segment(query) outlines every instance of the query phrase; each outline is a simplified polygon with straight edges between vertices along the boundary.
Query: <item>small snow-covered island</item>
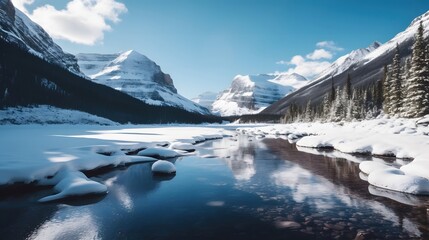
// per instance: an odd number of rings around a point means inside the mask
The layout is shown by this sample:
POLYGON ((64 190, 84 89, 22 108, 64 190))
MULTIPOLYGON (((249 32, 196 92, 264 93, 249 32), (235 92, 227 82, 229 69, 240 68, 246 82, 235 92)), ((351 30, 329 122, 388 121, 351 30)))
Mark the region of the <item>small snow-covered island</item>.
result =
POLYGON ((176 1, 84 0, 44 1, 0 0, 0 239, 369 239, 429 239, 429 5, 426 1, 402 0, 386 3, 369 1, 273 1, 176 1), (302 12, 312 13, 303 19, 302 12))

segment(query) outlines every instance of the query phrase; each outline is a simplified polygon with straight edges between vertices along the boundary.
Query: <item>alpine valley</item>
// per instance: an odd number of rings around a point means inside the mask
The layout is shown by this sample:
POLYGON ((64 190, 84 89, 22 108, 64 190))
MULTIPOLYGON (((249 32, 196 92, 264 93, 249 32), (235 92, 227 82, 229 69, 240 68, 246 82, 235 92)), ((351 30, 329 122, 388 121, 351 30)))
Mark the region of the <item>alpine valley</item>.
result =
POLYGON ((255 240, 264 239, 429 239, 429 11, 429 0, 359 1, 320 0, 304 1, 257 1, 235 0, 226 1, 36 0, 0 0, 0 239, 160 239, 213 239, 255 240))
POLYGON ((162 72, 160 67, 146 57, 134 51, 130 51, 119 54, 79 54, 77 58, 70 54, 64 52, 40 26, 32 21, 23 13, 14 7, 10 0, 0 0, 0 7, 0 107, 51 105, 60 108, 71 109, 85 112, 112 120, 121 123, 131 122, 138 123, 189 122, 207 122, 220 121, 218 117, 211 116, 207 109, 189 100, 178 94, 169 75, 162 72), (84 73, 91 75, 87 77, 84 73))

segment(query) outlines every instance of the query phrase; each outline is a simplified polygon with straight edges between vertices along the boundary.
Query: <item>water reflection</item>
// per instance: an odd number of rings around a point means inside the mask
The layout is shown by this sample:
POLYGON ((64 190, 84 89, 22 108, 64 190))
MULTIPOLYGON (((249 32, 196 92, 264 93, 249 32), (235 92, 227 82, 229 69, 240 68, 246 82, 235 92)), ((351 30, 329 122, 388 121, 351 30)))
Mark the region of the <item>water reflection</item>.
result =
MULTIPOLYGON (((238 189, 257 194, 266 201, 277 201, 276 207, 268 208, 245 208, 247 212, 252 212, 265 221, 279 222, 283 219, 298 222, 304 222, 308 233, 323 232, 327 228, 333 231, 352 232, 355 225, 371 229, 377 225, 393 226, 398 227, 398 233, 406 232, 406 236, 421 237, 423 233, 419 229, 426 226, 415 220, 415 215, 421 215, 421 209, 411 209, 412 213, 404 211, 404 206, 396 203, 388 202, 384 199, 375 200, 370 194, 377 195, 375 191, 367 191, 368 184, 359 178, 358 163, 365 159, 349 155, 341 155, 348 159, 332 158, 336 153, 320 152, 316 155, 310 154, 304 154, 298 150, 286 140, 274 139, 267 139, 258 142, 244 140, 228 148, 228 142, 220 142, 222 153, 228 152, 231 157, 225 160, 237 178, 237 173, 245 172, 251 166, 252 170, 252 177, 236 184, 238 189), (248 152, 252 153, 252 161, 248 161, 246 157, 248 152)), ((388 197, 399 202, 414 203, 413 206, 418 206, 423 204, 427 201, 414 198, 405 198, 399 194, 377 192, 379 196, 388 197)), ((336 233, 341 237, 353 237, 340 233, 336 233)), ((382 232, 387 236, 391 230, 382 232)))
POLYGON ((223 159, 228 166, 231 170, 236 180, 241 181, 247 181, 251 179, 255 174, 254 161, 257 149, 263 149, 264 145, 259 141, 255 141, 255 139, 243 136, 238 136, 239 139, 235 138, 228 138, 213 142, 210 148, 213 152, 213 154, 223 159))
MULTIPOLYGON (((258 139, 243 137, 237 137, 203 143, 198 147, 196 156, 188 156, 174 160, 178 174, 170 178, 159 178, 151 174, 151 163, 138 164, 103 173, 92 173, 92 178, 107 185, 109 194, 87 205, 47 204, 28 203, 28 195, 18 201, 0 200, 0 211, 8 215, 0 215, 0 224, 8 229, 20 229, 24 235, 18 235, 11 230, 0 229, 0 234, 8 239, 144 239, 282 239, 286 238, 295 239, 354 239, 359 229, 372 233, 372 238, 395 239, 428 238, 427 199, 373 188, 359 178, 358 159, 350 160, 330 157, 333 155, 303 153, 286 139, 258 139), (203 159, 197 155, 214 155, 219 158, 203 159), (5 224, 12 217, 13 224, 5 224)), ((30 195, 34 200, 39 197, 30 195)))
POLYGON ((386 189, 379 188, 371 185, 368 185, 368 190, 372 195, 377 196, 388 198, 400 203, 412 206, 424 206, 428 205, 427 198, 419 197, 411 194, 401 193, 403 192, 398 192, 386 189))
POLYGON ((49 220, 45 222, 34 232, 30 235, 28 239, 34 240, 61 239, 101 239, 99 231, 99 227, 97 222, 94 218, 89 208, 87 211, 72 212, 71 215, 63 214, 69 211, 59 211, 49 220))

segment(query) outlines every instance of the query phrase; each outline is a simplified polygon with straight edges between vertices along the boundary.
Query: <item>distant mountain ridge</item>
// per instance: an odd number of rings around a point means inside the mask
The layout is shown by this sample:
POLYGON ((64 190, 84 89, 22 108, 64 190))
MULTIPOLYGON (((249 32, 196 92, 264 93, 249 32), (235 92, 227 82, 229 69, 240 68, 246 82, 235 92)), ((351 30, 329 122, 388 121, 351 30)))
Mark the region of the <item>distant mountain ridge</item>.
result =
POLYGON ((217 93, 208 91, 198 95, 198 96, 191 99, 193 102, 197 103, 206 108, 210 110, 212 109, 212 105, 217 98, 219 94, 220 93, 217 93))
POLYGON ((304 77, 295 73, 290 74, 286 73, 281 73, 279 74, 240 75, 237 75, 233 80, 230 87, 221 93, 212 105, 212 112, 224 116, 228 116, 258 113, 271 104, 287 95, 308 83, 308 80, 304 77))
POLYGON ((158 65, 147 57, 134 50, 130 50, 125 52, 116 54, 92 54, 82 53, 76 55, 81 71, 89 77, 94 82, 108 86, 128 94, 149 104, 161 106, 174 106, 189 111, 204 114, 211 114, 208 110, 200 105, 178 94, 170 75, 163 73, 159 65, 158 65))
POLYGON ((428 36, 429 30, 429 11, 414 19, 408 27, 403 31, 399 33, 386 43, 380 45, 377 41, 366 49, 372 51, 352 51, 351 53, 339 58, 335 63, 343 62, 337 66, 331 65, 331 68, 326 70, 321 76, 307 85, 273 104, 262 111, 261 114, 285 114, 288 108, 292 104, 304 106, 310 99, 313 104, 322 101, 323 97, 331 88, 331 78, 333 77, 334 87, 343 86, 349 74, 351 78, 352 87, 366 87, 374 83, 382 78, 384 65, 391 65, 396 46, 398 45, 402 60, 411 56, 412 51, 411 48, 414 41, 414 36, 421 20, 425 30, 425 36, 428 36), (366 53, 348 63, 343 60, 354 53, 366 53))

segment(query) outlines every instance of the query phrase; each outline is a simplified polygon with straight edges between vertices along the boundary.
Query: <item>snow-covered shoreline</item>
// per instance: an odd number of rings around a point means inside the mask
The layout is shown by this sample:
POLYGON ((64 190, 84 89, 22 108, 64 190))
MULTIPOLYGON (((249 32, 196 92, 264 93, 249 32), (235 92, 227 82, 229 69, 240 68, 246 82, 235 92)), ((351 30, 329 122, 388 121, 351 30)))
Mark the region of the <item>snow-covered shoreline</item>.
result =
POLYGON ((40 201, 51 201, 76 195, 97 194, 105 193, 107 189, 104 184, 97 182, 86 177, 81 171, 92 170, 103 167, 113 167, 121 165, 144 162, 153 162, 170 156, 163 156, 163 152, 176 152, 175 156, 189 155, 190 145, 208 140, 221 138, 233 133, 217 125, 202 125, 198 126, 182 125, 127 125, 117 126, 72 125, 62 124, 60 125, 0 125, 0 181, 0 185, 10 185, 16 183, 43 185, 53 186, 56 194, 44 197, 40 201), (158 153, 151 156, 145 154, 144 149, 149 149, 158 153), (126 155, 130 152, 136 152, 136 155, 126 155))
POLYGON ((296 143, 299 150, 317 154, 317 148, 331 148, 336 149, 337 156, 343 154, 348 160, 360 163, 360 170, 369 176, 362 177, 372 185, 383 188, 408 193, 429 195, 429 154, 425 150, 429 143, 429 126, 416 126, 417 119, 378 118, 359 122, 325 123, 304 123, 265 125, 215 125, 115 125, 111 126, 62 124, 56 125, 0 125, 0 185, 8 185, 16 183, 32 183, 53 186, 56 194, 42 198, 41 201, 57 200, 68 196, 101 193, 107 191, 104 185, 87 178, 81 171, 92 170, 103 167, 145 162, 153 162, 159 159, 167 159, 172 156, 195 154, 193 147, 196 143, 232 135, 234 130, 260 139, 266 137, 285 137, 296 143), (398 164, 391 166, 376 158, 372 161, 362 161, 351 154, 359 154, 393 156, 412 159, 411 163, 397 160, 398 164), (131 151, 135 155, 128 155, 131 151))
POLYGON ((13 107, 9 107, 4 109, 0 109, 0 125, 4 125, 13 124, 17 125, 30 124, 66 124, 83 125, 81 124, 90 125, 119 125, 119 124, 108 119, 94 115, 84 112, 75 110, 63 109, 55 107, 48 105, 36 105, 24 107, 25 106, 13 107))
POLYGON ((354 154, 361 154, 377 156, 388 156, 402 158, 413 159, 410 163, 394 168, 386 164, 381 164, 375 161, 365 161, 360 164, 360 169, 368 175, 368 181, 371 185, 396 191, 422 195, 429 195, 429 153, 425 150, 429 145, 429 127, 415 124, 420 119, 402 119, 382 117, 377 119, 354 122, 326 123, 301 123, 283 124, 249 128, 239 128, 236 130, 247 135, 266 136, 264 135, 278 136, 282 135, 292 140, 301 137, 296 143, 299 148, 329 148, 334 149, 343 153, 354 154), (371 169, 371 171, 364 171, 363 169, 371 169))

